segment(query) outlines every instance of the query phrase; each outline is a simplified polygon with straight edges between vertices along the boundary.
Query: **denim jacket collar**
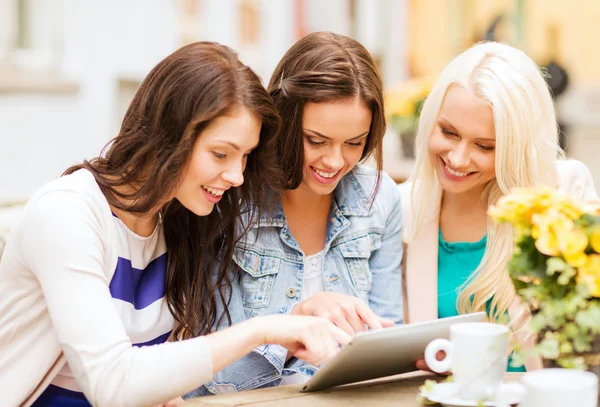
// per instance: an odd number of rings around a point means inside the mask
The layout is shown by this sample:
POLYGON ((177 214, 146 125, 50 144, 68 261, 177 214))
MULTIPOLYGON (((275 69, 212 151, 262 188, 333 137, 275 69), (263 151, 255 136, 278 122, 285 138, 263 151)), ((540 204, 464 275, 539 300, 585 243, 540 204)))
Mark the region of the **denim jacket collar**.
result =
POLYGON ((358 178, 354 170, 353 170, 344 176, 334 191, 339 213, 346 216, 360 216, 362 217, 371 215, 372 209, 370 195, 372 191, 365 191, 358 178))
MULTIPOLYGON (((370 216, 372 209, 369 194, 365 192, 355 173, 354 169, 342 178, 334 192, 335 197, 334 201, 332 214, 337 218, 348 216, 370 216)), ((272 210, 267 213, 262 213, 259 222, 254 224, 253 227, 282 227, 286 226, 286 220, 281 201, 280 199, 275 199, 272 210)))

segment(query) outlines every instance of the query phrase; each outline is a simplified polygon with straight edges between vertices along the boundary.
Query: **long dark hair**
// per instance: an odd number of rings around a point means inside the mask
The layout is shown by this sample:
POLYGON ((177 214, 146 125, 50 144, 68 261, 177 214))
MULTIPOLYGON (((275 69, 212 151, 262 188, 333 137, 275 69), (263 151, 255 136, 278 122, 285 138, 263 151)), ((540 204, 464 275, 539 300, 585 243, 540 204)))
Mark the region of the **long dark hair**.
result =
POLYGON ((227 308, 231 285, 230 268, 236 233, 236 219, 240 216, 241 208, 259 207, 264 192, 269 188, 276 188, 281 182, 275 159, 275 136, 280 126, 280 120, 269 96, 255 73, 240 62, 233 50, 217 43, 198 42, 181 48, 160 62, 143 81, 130 104, 117 137, 105 147, 101 156, 69 168, 66 175, 84 167, 92 173, 110 205, 127 212, 139 214, 157 211, 161 212, 168 254, 166 281, 166 299, 177 324, 175 336, 178 340, 210 332, 224 315, 231 321, 227 308), (198 217, 174 199, 165 205, 174 192, 190 159, 194 142, 211 121, 240 107, 246 108, 263 120, 259 145, 248 158, 242 187, 229 189, 208 216, 198 217), (121 193, 115 188, 126 185, 133 186, 135 191, 130 194, 121 193), (217 296, 221 302, 225 311, 217 321, 217 296))
POLYGON ((386 123, 384 113, 382 81, 371 55, 360 43, 348 37, 328 32, 315 32, 304 37, 294 44, 285 54, 274 71, 268 86, 268 90, 280 115, 284 119, 277 143, 277 154, 285 179, 285 188, 296 189, 302 181, 302 171, 304 159, 304 150, 302 124, 304 105, 308 102, 322 103, 357 97, 372 111, 372 122, 361 161, 367 160, 374 153, 378 170, 378 176, 372 196, 374 197, 378 188, 382 166, 382 144, 386 123))

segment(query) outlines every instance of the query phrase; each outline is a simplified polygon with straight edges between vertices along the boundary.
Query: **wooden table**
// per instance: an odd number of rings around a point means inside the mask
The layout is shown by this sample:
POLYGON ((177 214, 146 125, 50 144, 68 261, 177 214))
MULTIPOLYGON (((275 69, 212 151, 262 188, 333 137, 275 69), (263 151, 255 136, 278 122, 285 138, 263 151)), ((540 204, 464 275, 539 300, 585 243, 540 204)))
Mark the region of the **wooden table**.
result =
MULTIPOLYGON (((406 374, 388 377, 311 393, 300 393, 301 385, 292 385, 234 393, 190 399, 181 406, 186 407, 216 407, 253 406, 270 407, 274 406, 297 407, 352 406, 370 406, 417 407, 422 405, 417 401, 418 389, 427 379, 443 380, 443 378, 424 372, 414 372, 406 374)), ((518 381, 522 373, 507 373, 504 381, 518 381)))

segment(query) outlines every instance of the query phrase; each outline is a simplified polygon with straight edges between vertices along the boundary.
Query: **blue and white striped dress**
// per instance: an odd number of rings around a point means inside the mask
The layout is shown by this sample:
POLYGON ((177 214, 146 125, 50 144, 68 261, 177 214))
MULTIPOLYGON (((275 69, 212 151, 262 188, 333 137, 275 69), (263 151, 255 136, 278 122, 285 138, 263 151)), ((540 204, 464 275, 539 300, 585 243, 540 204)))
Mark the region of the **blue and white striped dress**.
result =
MULTIPOLYGON (((110 281, 109 289, 128 336, 134 346, 148 346, 166 342, 173 329, 174 319, 168 308, 165 297, 165 279, 167 263, 167 254, 161 220, 149 237, 142 237, 130 231, 119 218, 113 214, 115 236, 118 240, 118 256, 117 265, 110 281)), ((32 406, 90 406, 75 380, 68 365, 65 365, 49 386, 32 406)))

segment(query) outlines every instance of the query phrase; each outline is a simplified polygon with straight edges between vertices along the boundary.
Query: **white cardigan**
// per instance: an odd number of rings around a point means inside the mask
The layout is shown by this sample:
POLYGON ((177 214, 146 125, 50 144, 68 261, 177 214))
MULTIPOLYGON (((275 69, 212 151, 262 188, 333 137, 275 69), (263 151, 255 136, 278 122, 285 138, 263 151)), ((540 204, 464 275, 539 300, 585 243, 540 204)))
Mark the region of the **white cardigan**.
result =
MULTIPOLYGON (((437 285, 438 269, 439 214, 423 224, 420 233, 406 248, 404 263, 405 310, 406 321, 411 323, 435 319, 438 317, 437 285)), ((578 200, 598 199, 590 171, 583 163, 575 160, 562 160, 558 162, 559 189, 578 200)), ((403 213, 403 220, 405 225, 410 225, 412 221, 411 194, 411 182, 399 184, 403 213)), ((509 308, 509 317, 513 316, 509 308)))
POLYGON ((0 265, 0 383, 1 405, 30 405, 48 386, 67 362, 77 382, 93 406, 130 406, 156 404, 187 392, 212 379, 212 355, 206 338, 200 337, 184 341, 134 348, 109 290, 109 284, 114 273, 118 255, 117 236, 113 231, 114 220, 109 206, 90 172, 81 170, 51 182, 35 194, 26 206, 22 222, 12 229, 0 265))

